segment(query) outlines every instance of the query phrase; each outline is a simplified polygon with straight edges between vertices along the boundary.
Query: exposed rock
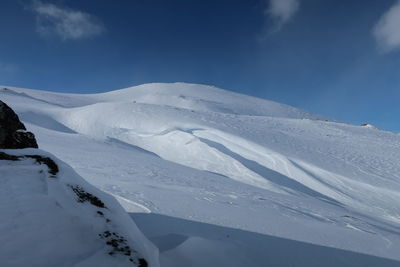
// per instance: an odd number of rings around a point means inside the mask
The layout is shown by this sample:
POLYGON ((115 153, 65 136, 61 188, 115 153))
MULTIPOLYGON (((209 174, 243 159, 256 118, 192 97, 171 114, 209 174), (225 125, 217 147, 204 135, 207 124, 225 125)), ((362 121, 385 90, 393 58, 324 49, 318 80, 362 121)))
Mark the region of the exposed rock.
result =
POLYGON ((0 149, 11 149, 34 148, 38 148, 37 142, 33 133, 27 131, 23 123, 19 119, 17 115, 10 107, 0 100, 0 149))
POLYGON ((79 186, 77 186, 69 185, 74 192, 79 197, 78 202, 83 203, 88 201, 89 202, 93 205, 102 208, 106 208, 105 205, 100 199, 93 195, 85 191, 84 189, 79 186))
POLYGON ((366 123, 362 124, 360 126, 373 129, 377 129, 374 125, 366 123))
POLYGON ((47 166, 48 168, 48 173, 52 175, 49 177, 55 178, 56 176, 55 175, 59 172, 59 168, 58 166, 51 158, 38 155, 24 155, 20 156, 10 155, 6 153, 2 152, 0 152, 0 160, 17 161, 22 160, 27 158, 31 158, 35 160, 37 164, 43 164, 47 166))

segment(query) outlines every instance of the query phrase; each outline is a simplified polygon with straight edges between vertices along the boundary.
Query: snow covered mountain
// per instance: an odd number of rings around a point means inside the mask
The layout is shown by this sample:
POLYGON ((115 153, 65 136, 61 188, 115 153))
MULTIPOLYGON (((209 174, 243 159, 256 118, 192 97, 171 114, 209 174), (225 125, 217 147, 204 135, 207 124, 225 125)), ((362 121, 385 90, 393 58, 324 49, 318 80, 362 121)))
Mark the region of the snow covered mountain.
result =
POLYGON ((123 209, 114 198, 95 188, 80 177, 68 166, 50 154, 39 150, 34 134, 26 131, 26 128, 12 109, 0 100, 0 179, 1 183, 0 194, 0 211, 1 215, 0 232, 2 239, 0 246, 0 266, 7 266, 135 266, 139 267, 158 266, 158 250, 146 239, 123 209))
POLYGON ((168 84, 148 84, 101 94, 86 95, 57 93, 9 87, 0 87, 0 98, 14 109, 28 128, 36 134, 39 146, 55 155, 70 165, 87 181, 115 197, 132 216, 146 236, 159 248, 161 266, 400 266, 400 135, 367 127, 355 126, 330 120, 321 116, 273 102, 233 93, 209 86, 180 83, 168 84))

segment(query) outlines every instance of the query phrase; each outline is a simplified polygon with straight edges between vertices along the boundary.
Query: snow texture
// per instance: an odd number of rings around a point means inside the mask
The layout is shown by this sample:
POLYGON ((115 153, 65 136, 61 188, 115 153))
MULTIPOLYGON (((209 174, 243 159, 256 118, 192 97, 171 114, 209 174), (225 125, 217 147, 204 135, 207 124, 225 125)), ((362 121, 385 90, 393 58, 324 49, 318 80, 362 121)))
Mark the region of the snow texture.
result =
POLYGON ((400 266, 400 135, 373 128, 350 125, 278 103, 233 93, 209 86, 180 83, 168 84, 148 84, 101 94, 86 95, 57 93, 9 87, 0 91, 0 98, 16 111, 29 130, 35 133, 40 147, 52 153, 70 165, 91 184, 114 196, 136 221, 140 230, 160 248, 160 266, 400 266))
POLYGON ((115 199, 93 187, 76 174, 73 169, 53 156, 38 149, 24 149, 12 150, 8 149, 0 151, 0 177, 2 185, 0 189, 1 216, 0 231, 2 238, 0 245, 0 266, 134 266, 145 267, 148 259, 151 266, 158 266, 158 251, 143 235, 115 199))

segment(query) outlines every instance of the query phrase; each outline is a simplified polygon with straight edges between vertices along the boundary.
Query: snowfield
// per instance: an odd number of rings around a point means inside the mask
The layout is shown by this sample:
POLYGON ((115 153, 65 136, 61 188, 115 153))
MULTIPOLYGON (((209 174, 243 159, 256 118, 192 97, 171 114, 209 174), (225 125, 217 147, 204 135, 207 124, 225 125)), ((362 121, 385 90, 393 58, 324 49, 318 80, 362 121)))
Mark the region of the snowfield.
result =
MULTIPOLYGON (((73 167, 75 171, 91 184, 115 197, 136 222, 139 229, 160 249, 160 266, 400 266, 400 135, 370 127, 355 126, 339 122, 282 104, 230 92, 210 86, 179 83, 167 84, 148 84, 101 94, 66 94, 0 86, 0 99, 13 108, 30 131, 35 133, 40 148, 50 152, 73 167)), ((0 262, 3 258, 6 250, 0 249, 0 262)), ((11 252, 7 252, 7 260, 12 258, 11 252)), ((63 245, 62 250, 68 251, 68 246, 63 245)), ((70 249, 79 249, 74 244, 70 249)), ((145 253, 156 253, 154 249, 145 253)), ((30 194, 26 191, 15 193, 30 194)))
POLYGON ((121 207, 114 199, 86 182, 80 177, 68 166, 51 155, 40 150, 30 149, 1 150, 0 171, 1 177, 0 200, 2 217, 0 227, 2 239, 0 246, 0 266, 105 266, 135 266, 146 267, 141 262, 144 258, 148 259, 150 266, 158 266, 158 250, 143 235, 121 207), (34 160, 39 157, 46 160, 34 160))

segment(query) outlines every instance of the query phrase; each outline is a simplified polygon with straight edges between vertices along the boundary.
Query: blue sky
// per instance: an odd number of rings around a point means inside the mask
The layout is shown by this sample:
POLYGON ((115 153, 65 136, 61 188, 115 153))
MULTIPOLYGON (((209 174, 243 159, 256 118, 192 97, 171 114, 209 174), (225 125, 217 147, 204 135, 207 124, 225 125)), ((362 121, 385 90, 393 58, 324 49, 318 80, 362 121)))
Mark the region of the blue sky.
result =
POLYGON ((145 0, 121 0, 117 1, 101 0, 69 0, 59 1, 3 0, 0 4, 0 84, 4 85, 65 92, 84 93, 102 92, 150 82, 174 82, 179 81, 214 85, 226 89, 288 104, 340 120, 356 124, 371 123, 383 129, 399 132, 400 98, 400 3, 396 0, 219 0, 145 0))

